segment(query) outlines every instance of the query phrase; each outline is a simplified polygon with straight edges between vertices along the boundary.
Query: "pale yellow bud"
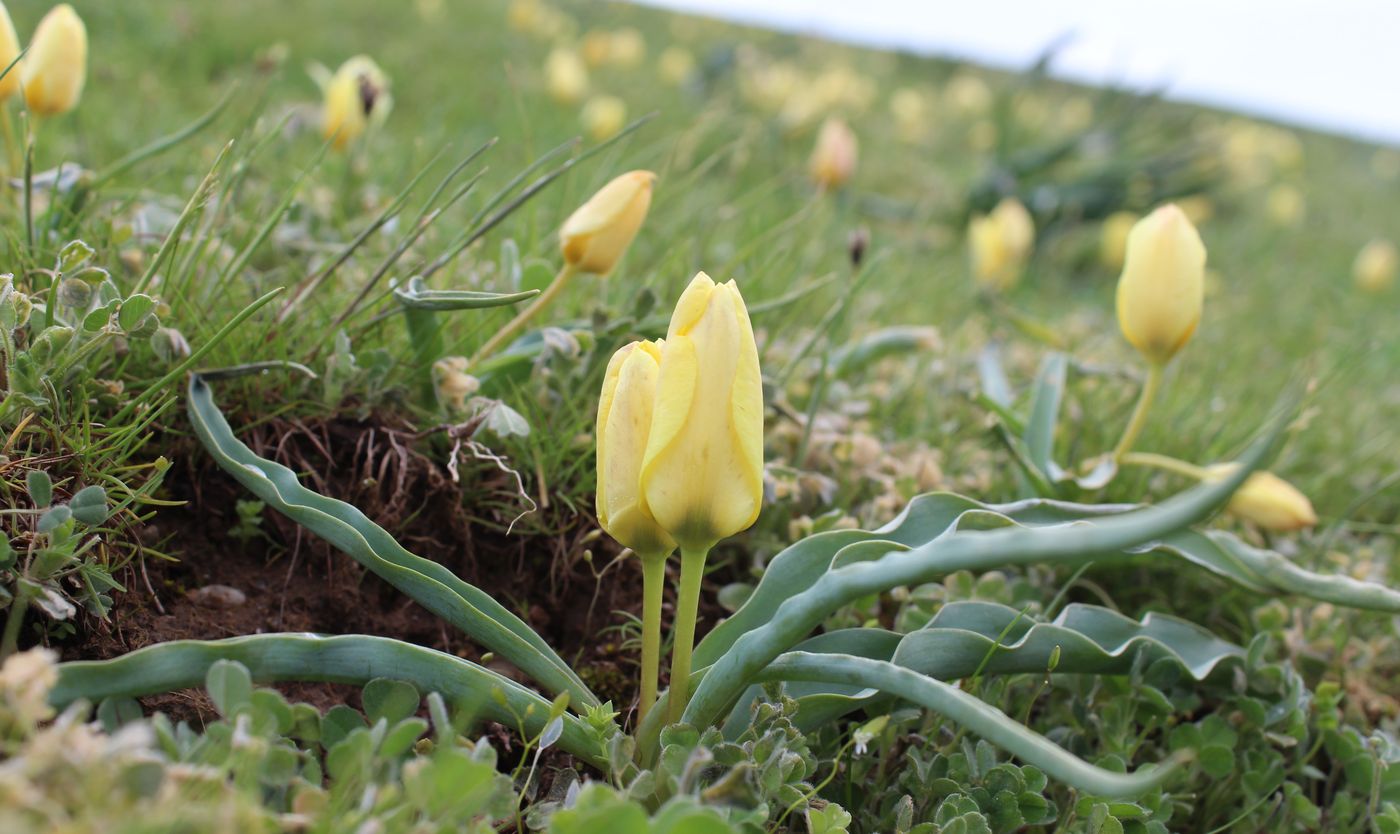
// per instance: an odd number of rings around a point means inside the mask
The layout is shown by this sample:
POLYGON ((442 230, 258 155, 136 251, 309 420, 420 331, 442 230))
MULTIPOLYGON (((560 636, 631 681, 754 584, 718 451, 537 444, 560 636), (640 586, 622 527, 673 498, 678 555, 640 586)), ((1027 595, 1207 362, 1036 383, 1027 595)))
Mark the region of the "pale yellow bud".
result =
POLYGON ((1270 189, 1266 201, 1266 209, 1269 219, 1278 226, 1295 227, 1301 224, 1306 212, 1306 200, 1301 191, 1292 185, 1280 184, 1270 189))
POLYGON ((763 400, 757 349, 744 300, 734 282, 718 285, 703 272, 697 274, 680 298, 672 317, 661 364, 657 398, 641 478, 648 505, 657 521, 684 549, 700 551, 751 526, 759 514, 763 489, 763 400))
POLYGON ((580 115, 580 119, 589 136, 596 141, 603 141, 617 134, 626 124, 627 107, 624 101, 617 97, 608 95, 592 97, 585 105, 580 115))
POLYGON ((651 200, 655 173, 639 170, 626 173, 609 182, 569 217, 562 226, 560 234, 562 253, 566 261, 580 271, 602 275, 609 273, 628 248, 646 216, 651 200))
POLYGON ((607 63, 612 46, 610 34, 604 30, 592 29, 585 33, 580 42, 579 51, 585 64, 591 68, 601 67, 607 63))
POLYGON ((645 58, 646 52, 645 40, 640 31, 632 27, 626 27, 613 32, 610 38, 608 59, 612 63, 623 68, 630 69, 639 66, 645 58))
POLYGON ((1135 212, 1119 211, 1108 216, 1103 222, 1101 230, 1100 251, 1100 261, 1110 269, 1121 270, 1125 260, 1127 240, 1132 228, 1140 218, 1135 212))
POLYGON ((839 188, 848 182, 856 167, 858 154, 858 141, 846 122, 830 116, 822 125, 809 163, 809 167, 812 178, 823 189, 839 188))
POLYGON ((982 113, 990 107, 993 97, 991 89, 983 79, 970 73, 961 73, 950 80, 944 92, 947 101, 955 108, 965 113, 982 113))
POLYGON ((973 274, 977 283, 985 289, 997 292, 1006 291, 1016 284, 1023 272, 1033 249, 1035 232, 1033 219, 1023 204, 1014 198, 1003 198, 990 214, 973 216, 968 229, 968 242, 973 274))
POLYGON ((684 83, 692 77, 696 70, 696 62, 692 53, 682 47, 672 46, 663 51, 659 58, 658 69, 662 80, 671 85, 676 86, 684 83))
POLYGON ((562 48, 556 48, 546 57, 545 74, 546 87, 550 96, 558 103, 566 105, 574 105, 582 99, 588 88, 588 76, 583 62, 574 51, 562 48))
POLYGON ((609 362, 600 397, 595 434, 597 449, 597 511, 600 525, 620 543, 645 557, 668 553, 675 548, 674 540, 656 523, 641 486, 641 472, 652 422, 664 342, 632 342, 618 350, 609 362))
POLYGON ((1353 277, 1358 288, 1366 292, 1377 293, 1385 292, 1395 284, 1397 274, 1400 270, 1400 255, 1395 244, 1388 240, 1376 239, 1369 242, 1358 252, 1353 265, 1353 277))
POLYGON ((28 109, 37 115, 50 116, 67 112, 77 105, 86 79, 87 35, 83 22, 71 6, 65 3, 52 8, 39 23, 20 69, 20 79, 28 109))
MULTIPOLYGON (((1270 472, 1260 471, 1251 474, 1233 495, 1227 507, 1229 512, 1264 529, 1279 532, 1294 531, 1314 526, 1318 519, 1308 498, 1294 486, 1270 472)), ((1239 464, 1227 463, 1212 466, 1207 469, 1207 480, 1222 480, 1235 471, 1239 464)))
POLYGON ((381 124, 392 107, 388 78, 369 56, 359 55, 345 61, 325 86, 322 125, 322 133, 337 151, 342 151, 362 135, 370 125, 381 124))
POLYGON ((1120 326, 1125 338, 1152 363, 1161 364, 1170 360, 1189 340, 1199 324, 1203 305, 1206 250, 1195 228, 1177 206, 1169 204, 1159 208, 1135 224, 1128 237, 1124 268, 1117 287, 1117 309, 1120 326))
POLYGON ((9 67, 9 71, 0 80, 0 102, 7 100, 20 90, 21 66, 10 66, 20 56, 20 44, 12 20, 4 4, 0 1, 0 73, 9 67))
POLYGON ((432 367, 432 377, 436 399, 447 414, 458 415, 466 413, 468 400, 477 393, 480 387, 479 379, 465 372, 469 366, 469 359, 461 356, 449 356, 436 361, 432 367))

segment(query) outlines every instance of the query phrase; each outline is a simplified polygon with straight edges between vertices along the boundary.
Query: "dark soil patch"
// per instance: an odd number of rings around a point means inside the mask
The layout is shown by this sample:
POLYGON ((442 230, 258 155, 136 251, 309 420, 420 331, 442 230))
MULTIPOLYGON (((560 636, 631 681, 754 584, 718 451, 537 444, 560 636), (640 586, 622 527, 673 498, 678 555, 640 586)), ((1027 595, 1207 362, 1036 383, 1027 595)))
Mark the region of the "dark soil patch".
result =
MULTIPOLYGON (((633 706, 637 658, 616 627, 640 613, 641 575, 639 563, 631 558, 608 566, 617 551, 609 538, 596 536, 596 519, 561 508, 543 507, 509 533, 505 530, 522 503, 513 478, 490 463, 460 461, 461 484, 454 481, 445 462, 448 456, 401 422, 340 418, 317 421, 266 421, 241 437, 255 450, 298 471, 307 486, 357 506, 413 552, 441 563, 518 613, 570 662, 595 692, 625 711, 633 706)), ((254 498, 214 465, 196 444, 173 450, 186 465, 167 474, 168 496, 187 502, 183 507, 162 509, 141 536, 180 558, 176 563, 147 557, 120 577, 129 591, 118 596, 109 621, 91 620, 61 649, 64 659, 109 658, 153 643, 181 639, 208 639, 278 631, 373 634, 401 639, 479 661, 481 648, 342 553, 271 509, 265 511, 258 536, 241 539, 229 534, 238 524, 237 501, 254 498)), ((146 706, 198 724, 214 710, 202 691, 193 690, 145 699, 146 706)), ((355 688, 331 684, 279 685, 291 697, 324 708, 340 703, 359 704, 355 688)), ((702 633, 721 617, 712 586, 702 608, 702 633)), ((491 666, 520 677, 497 659, 491 666)))

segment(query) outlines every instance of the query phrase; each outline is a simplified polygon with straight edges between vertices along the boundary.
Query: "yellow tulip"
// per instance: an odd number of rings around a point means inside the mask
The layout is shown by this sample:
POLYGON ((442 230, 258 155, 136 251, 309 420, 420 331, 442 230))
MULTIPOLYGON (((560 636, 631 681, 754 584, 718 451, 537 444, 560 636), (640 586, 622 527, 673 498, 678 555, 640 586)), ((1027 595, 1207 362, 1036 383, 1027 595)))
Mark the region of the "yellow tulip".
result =
POLYGON ((1126 339, 1155 366, 1164 365, 1190 339, 1199 324, 1203 304, 1206 251, 1196 229, 1177 206, 1168 203, 1135 224, 1128 236, 1124 268, 1117 287, 1117 312, 1121 329, 1126 339))
POLYGON ((582 61, 574 51, 562 48, 555 48, 547 57, 545 66, 546 86, 551 97, 557 102, 564 105, 573 105, 578 103, 587 91, 588 83, 587 71, 582 61))
POLYGON ((1100 260, 1106 267, 1121 271, 1125 258, 1128 235, 1139 219, 1138 215, 1129 211, 1119 211, 1108 216, 1102 223, 1100 246, 1100 260))
POLYGON ((586 65, 591 68, 599 68, 608 62, 612 46, 612 35, 604 30, 593 29, 585 33, 580 43, 580 53, 586 65))
POLYGON ((0 80, 0 101, 7 100, 20 90, 21 69, 19 65, 11 66, 20 55, 20 45, 13 23, 6 7, 0 1, 0 71, 10 68, 0 80))
POLYGON ((626 173, 610 181, 566 220, 560 232, 562 253, 566 261, 578 271, 604 275, 611 271, 630 245, 647 214, 656 175, 649 171, 638 170, 626 173))
MULTIPOLYGON (((1252 473, 1235 493, 1226 508, 1229 512, 1264 529, 1279 532, 1294 531, 1314 526, 1318 520, 1311 502, 1304 494, 1291 484, 1270 472, 1260 471, 1252 473)), ((1207 469, 1207 480, 1220 480, 1228 477, 1239 464, 1227 463, 1212 466, 1207 469)))
POLYGON ((839 188, 848 182, 856 167, 858 154, 858 142, 853 132, 843 120, 829 116, 821 127, 809 164, 810 173, 814 181, 823 189, 839 188))
POLYGON ((667 83, 674 86, 678 86, 688 81, 695 72, 696 66, 695 58, 691 52, 681 47, 671 46, 662 52, 658 61, 658 68, 661 78, 667 83))
POLYGON ((747 529, 757 518, 761 505, 763 469, 763 400, 757 351, 747 309, 735 283, 717 284, 702 271, 696 275, 679 300, 672 317, 661 364, 656 406, 642 472, 642 485, 655 519, 685 551, 705 552, 719 540, 747 529))
POLYGON ((641 470, 652 422, 664 342, 632 342, 618 350, 609 362, 602 389, 596 423, 597 465, 597 511, 600 524, 614 539, 644 557, 670 553, 676 546, 669 534, 658 525, 647 504, 641 485, 641 470))
POLYGON ((337 151, 342 151, 363 134, 369 125, 382 123, 392 106, 388 79, 372 59, 360 54, 344 62, 325 86, 322 122, 322 134, 337 151))
POLYGON ((1384 292, 1394 285, 1397 275, 1400 270, 1400 253, 1391 241, 1380 239, 1369 241, 1358 253, 1353 264, 1353 275, 1356 285, 1365 292, 1375 293, 1384 292))
POLYGON ((974 278, 984 288, 994 291, 1006 291, 1016 284, 1024 270, 1034 244, 1034 221, 1024 205, 1014 198, 1003 198, 990 214, 975 216, 969 224, 968 240, 974 278))
POLYGON ((609 62, 623 68, 629 69, 637 67, 644 60, 646 52, 646 46, 644 37, 638 29, 631 27, 625 27, 612 33, 609 40, 608 58, 609 62))
POLYGON ((67 112, 77 105, 85 82, 87 55, 87 35, 84 23, 69 4, 60 4, 49 11, 37 27, 21 66, 20 79, 28 109, 37 115, 50 116, 67 112))
POLYGON ((1300 190, 1288 184, 1280 184, 1270 189, 1266 201, 1266 209, 1270 220, 1277 225, 1287 227, 1296 227, 1302 223, 1306 210, 1306 199, 1300 190))
POLYGON ((615 135, 626 125, 626 105, 624 101, 614 96, 605 95, 592 97, 585 105, 580 116, 581 122, 591 138, 600 142, 615 135))

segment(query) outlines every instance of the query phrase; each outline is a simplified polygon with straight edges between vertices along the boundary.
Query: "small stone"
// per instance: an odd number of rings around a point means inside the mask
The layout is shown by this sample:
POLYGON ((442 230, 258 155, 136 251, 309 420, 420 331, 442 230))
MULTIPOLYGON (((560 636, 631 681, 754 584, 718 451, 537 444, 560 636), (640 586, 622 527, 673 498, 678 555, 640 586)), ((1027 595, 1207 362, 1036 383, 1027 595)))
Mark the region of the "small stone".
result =
POLYGON ((212 584, 190 591, 188 596, 191 601, 198 605, 217 608, 230 608, 240 606, 246 603, 247 597, 243 591, 227 585, 212 584))

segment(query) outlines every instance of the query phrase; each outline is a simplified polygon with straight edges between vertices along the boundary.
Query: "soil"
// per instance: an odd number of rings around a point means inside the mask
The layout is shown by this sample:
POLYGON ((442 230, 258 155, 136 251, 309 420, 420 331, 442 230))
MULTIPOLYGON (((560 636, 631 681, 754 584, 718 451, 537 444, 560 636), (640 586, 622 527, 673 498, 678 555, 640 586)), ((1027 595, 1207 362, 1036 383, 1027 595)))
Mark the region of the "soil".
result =
MULTIPOLYGON (((641 574, 638 560, 612 561, 618 552, 591 515, 539 500, 541 508, 507 532, 522 503, 514 477, 488 462, 461 461, 457 483, 445 463, 450 450, 421 437, 412 427, 392 419, 340 417, 318 421, 267 420, 240 438, 260 454, 295 469, 309 488, 354 504, 416 554, 442 563, 519 614, 570 662, 595 692, 625 712, 634 706, 636 657, 615 628, 640 613, 641 574)), ((173 450, 179 465, 166 474, 166 497, 186 502, 182 507, 164 508, 139 532, 140 540, 179 558, 173 562, 151 557, 136 560, 118 577, 125 585, 107 622, 89 618, 60 650, 65 660, 112 657, 153 643, 179 639, 209 639, 264 632, 364 633, 397 638, 479 661, 482 653, 469 639, 317 537, 269 508, 252 537, 231 534, 240 521, 236 502, 254 498, 215 465, 196 444, 187 440, 173 450)), ((215 712, 202 690, 188 690, 144 699, 145 706, 199 726, 215 712)), ((326 708, 341 702, 359 706, 356 687, 320 683, 278 685, 290 698, 326 708)), ((713 600, 717 585, 707 585, 699 627, 701 634, 724 614, 713 600)), ((490 663, 501 671, 519 676, 498 660, 490 663)), ((669 622, 672 606, 669 588, 664 615, 669 622)))

